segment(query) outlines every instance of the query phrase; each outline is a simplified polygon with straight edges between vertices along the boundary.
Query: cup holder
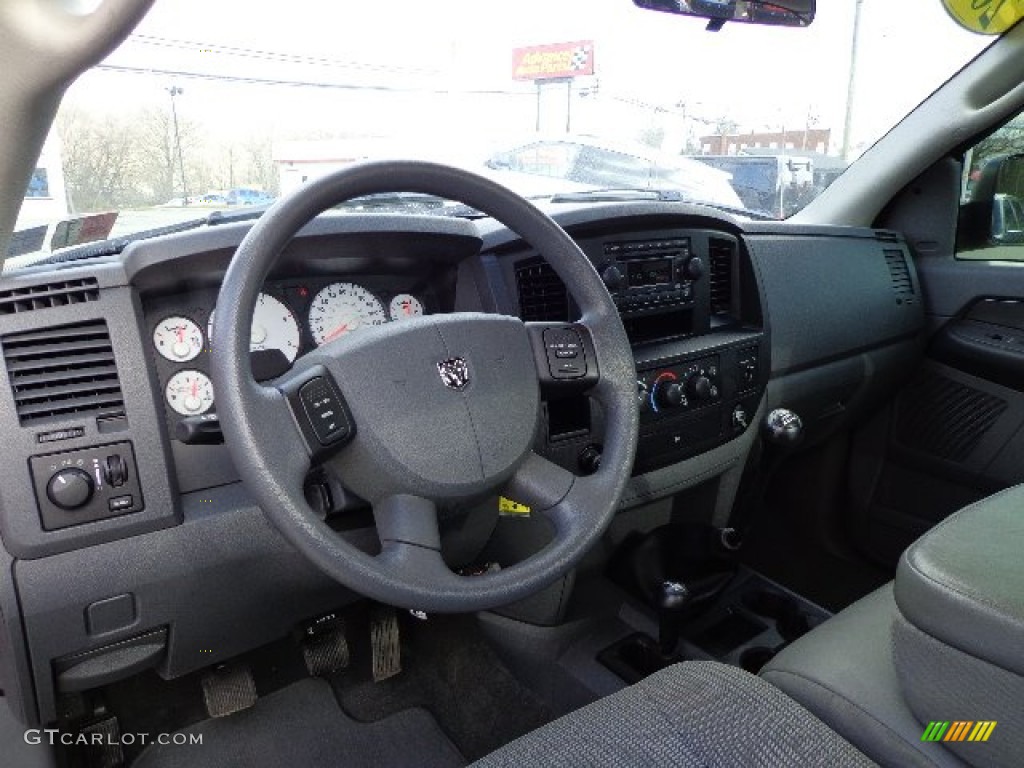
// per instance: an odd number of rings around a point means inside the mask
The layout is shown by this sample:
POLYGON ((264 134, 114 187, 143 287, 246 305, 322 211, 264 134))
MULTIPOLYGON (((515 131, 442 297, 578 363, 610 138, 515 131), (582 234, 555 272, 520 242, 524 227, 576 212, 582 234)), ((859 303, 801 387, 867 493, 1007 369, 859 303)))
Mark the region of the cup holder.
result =
POLYGON ((767 647, 761 646, 755 646, 742 652, 739 658, 739 664, 744 670, 753 674, 757 674, 775 655, 775 651, 767 647))
POLYGON ((819 622, 803 611, 795 598, 780 592, 764 589, 760 589, 743 596, 742 602, 747 609, 759 615, 775 621, 777 630, 784 640, 790 642, 809 632, 819 622))

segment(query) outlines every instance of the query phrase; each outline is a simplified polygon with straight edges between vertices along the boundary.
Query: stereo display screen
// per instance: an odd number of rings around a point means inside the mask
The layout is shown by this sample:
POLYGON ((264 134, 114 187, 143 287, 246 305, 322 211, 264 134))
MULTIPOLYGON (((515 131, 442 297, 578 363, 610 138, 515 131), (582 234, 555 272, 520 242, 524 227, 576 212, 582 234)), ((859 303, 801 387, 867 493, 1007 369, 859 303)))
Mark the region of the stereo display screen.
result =
POLYGON ((672 282, 673 262, 671 258, 664 259, 653 259, 627 262, 627 271, 628 283, 630 287, 643 286, 649 286, 667 284, 672 282))

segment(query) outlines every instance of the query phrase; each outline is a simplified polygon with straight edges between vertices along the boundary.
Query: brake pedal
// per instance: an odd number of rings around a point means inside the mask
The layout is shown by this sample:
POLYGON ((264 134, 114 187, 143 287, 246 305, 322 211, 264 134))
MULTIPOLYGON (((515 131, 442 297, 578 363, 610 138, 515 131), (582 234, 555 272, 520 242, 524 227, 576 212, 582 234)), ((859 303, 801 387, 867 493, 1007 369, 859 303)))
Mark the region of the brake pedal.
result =
POLYGON ((374 682, 379 682, 401 673, 401 654, 399 628, 397 612, 392 607, 378 606, 371 615, 370 623, 372 662, 372 675, 374 682))
POLYGON ((247 665, 222 665, 207 673, 202 680, 203 697, 208 715, 212 718, 220 718, 246 709, 256 704, 257 696, 254 679, 251 671, 247 665))
POLYGON ((332 613, 315 621, 304 629, 302 644, 303 655, 308 673, 312 676, 324 676, 348 667, 350 659, 348 643, 346 638, 344 621, 332 613))

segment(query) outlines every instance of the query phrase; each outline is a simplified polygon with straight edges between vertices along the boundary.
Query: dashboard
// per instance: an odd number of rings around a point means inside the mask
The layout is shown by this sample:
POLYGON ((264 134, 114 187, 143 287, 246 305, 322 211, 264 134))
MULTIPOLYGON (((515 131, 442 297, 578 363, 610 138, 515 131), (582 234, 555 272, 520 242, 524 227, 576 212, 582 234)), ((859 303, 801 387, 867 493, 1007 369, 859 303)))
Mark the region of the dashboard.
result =
MULTIPOLYGON (((157 649, 148 664, 172 679, 283 636, 301 620, 355 599, 284 543, 241 484, 216 422, 216 383, 209 380, 218 291, 233 253, 251 225, 232 223, 133 243, 121 256, 0 276, 0 428, 7 460, 0 468, 0 566, 14 577, 0 580, 0 630, 17 639, 0 658, 0 685, 27 722, 53 722, 60 695, 89 668, 117 677, 119 655, 138 647, 157 649)), ((714 490, 710 523, 725 526, 766 410, 783 405, 801 413, 809 441, 829 435, 880 402, 915 361, 924 319, 913 258, 899 233, 843 228, 798 229, 785 223, 751 222, 681 202, 554 204, 548 212, 573 237, 608 287, 632 344, 641 417, 637 457, 621 508, 662 500, 698 484, 714 490)), ((467 311, 506 314, 528 321, 571 323, 580 316, 571 292, 532 247, 498 222, 439 217, 351 213, 319 217, 293 239, 266 280, 250 334, 250 357, 257 378, 271 379, 319 344, 343 344, 369 326, 433 314, 467 311)), ((602 456, 603 414, 584 392, 543 401, 533 449, 580 476, 596 470, 602 456)), ((472 507, 446 511, 441 521, 442 549, 450 564, 469 563, 484 550, 498 523, 496 498, 472 507)), ((336 482, 310 477, 312 493, 329 525, 364 549, 377 545, 369 513, 336 482)))

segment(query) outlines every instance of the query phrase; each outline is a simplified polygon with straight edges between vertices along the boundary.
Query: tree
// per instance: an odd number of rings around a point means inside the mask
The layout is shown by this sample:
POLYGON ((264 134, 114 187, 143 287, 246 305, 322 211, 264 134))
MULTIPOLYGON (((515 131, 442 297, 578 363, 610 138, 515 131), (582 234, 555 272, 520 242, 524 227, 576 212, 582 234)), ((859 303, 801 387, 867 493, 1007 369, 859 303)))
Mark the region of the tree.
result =
POLYGON ((75 109, 69 109, 62 112, 58 125, 62 146, 65 181, 72 210, 79 212, 93 212, 134 205, 143 201, 145 195, 139 187, 143 174, 139 138, 131 124, 113 117, 97 118, 75 109))

